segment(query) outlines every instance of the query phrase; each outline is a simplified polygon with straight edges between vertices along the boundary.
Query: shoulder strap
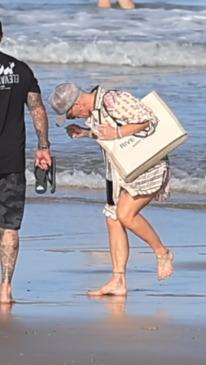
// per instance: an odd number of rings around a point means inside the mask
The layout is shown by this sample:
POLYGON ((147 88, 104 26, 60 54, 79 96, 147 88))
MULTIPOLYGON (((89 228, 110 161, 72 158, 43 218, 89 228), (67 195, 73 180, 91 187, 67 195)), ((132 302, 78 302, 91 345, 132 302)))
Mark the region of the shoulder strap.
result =
MULTIPOLYGON (((119 127, 120 126, 123 125, 117 121, 117 119, 110 114, 107 107, 106 106, 104 102, 104 96, 110 91, 108 91, 103 95, 102 99, 103 101, 103 105, 107 113, 119 127)), ((101 116, 100 109, 98 109, 99 117, 100 125, 101 123, 101 116)))

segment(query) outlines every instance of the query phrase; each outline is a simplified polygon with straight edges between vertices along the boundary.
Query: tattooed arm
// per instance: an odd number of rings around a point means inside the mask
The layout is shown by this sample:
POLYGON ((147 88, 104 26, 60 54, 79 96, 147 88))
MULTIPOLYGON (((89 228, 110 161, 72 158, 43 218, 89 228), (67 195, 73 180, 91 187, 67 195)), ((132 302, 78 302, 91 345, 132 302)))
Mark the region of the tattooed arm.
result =
POLYGON ((40 149, 43 146, 48 146, 48 120, 45 108, 43 104, 41 96, 39 93, 29 92, 27 98, 27 105, 30 112, 33 120, 34 126, 35 127, 38 139, 38 145, 40 149))
POLYGON ((42 101, 41 95, 39 93, 29 92, 27 98, 27 105, 32 117, 34 125, 38 139, 38 148, 36 154, 36 165, 42 168, 47 169, 51 164, 51 159, 49 147, 48 134, 48 120, 46 111, 42 101))

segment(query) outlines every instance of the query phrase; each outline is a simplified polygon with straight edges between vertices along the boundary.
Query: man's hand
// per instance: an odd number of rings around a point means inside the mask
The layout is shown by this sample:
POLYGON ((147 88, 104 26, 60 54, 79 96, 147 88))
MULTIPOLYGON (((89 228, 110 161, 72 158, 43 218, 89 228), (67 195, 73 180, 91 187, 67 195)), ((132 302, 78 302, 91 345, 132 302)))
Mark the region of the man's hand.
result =
POLYGON ((81 126, 74 124, 70 124, 72 125, 69 125, 66 129, 68 135, 72 138, 76 138, 89 137, 90 130, 85 128, 79 127, 81 126))
POLYGON ((40 149, 36 151, 35 158, 35 166, 37 166, 41 168, 46 170, 50 167, 52 162, 51 159, 51 154, 49 149, 46 149, 42 150, 40 149))

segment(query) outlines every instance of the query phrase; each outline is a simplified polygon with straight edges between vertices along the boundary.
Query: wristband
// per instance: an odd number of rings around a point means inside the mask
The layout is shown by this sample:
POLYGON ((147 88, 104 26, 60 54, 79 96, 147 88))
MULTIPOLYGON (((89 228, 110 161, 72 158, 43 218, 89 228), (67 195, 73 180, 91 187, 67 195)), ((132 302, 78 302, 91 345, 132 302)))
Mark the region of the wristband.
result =
POLYGON ((38 145, 38 149, 41 150, 45 150, 50 148, 50 142, 48 141, 49 142, 41 145, 38 145))

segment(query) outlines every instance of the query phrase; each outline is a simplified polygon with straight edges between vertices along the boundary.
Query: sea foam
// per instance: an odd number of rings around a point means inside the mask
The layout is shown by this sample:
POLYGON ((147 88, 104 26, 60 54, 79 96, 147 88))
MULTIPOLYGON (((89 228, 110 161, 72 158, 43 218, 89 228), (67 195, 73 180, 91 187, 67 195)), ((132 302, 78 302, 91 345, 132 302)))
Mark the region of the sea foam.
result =
MULTIPOLYGON (((57 186, 61 187, 74 188, 85 189, 83 188, 90 189, 95 189, 100 190, 105 189, 105 178, 99 174, 93 172, 89 173, 86 173, 82 171, 74 170, 72 173, 65 170, 65 171, 61 172, 57 172, 56 178, 57 186)), ((186 176, 182 178, 179 178, 172 176, 171 181, 171 191, 176 192, 182 193, 201 194, 206 194, 206 178, 190 177, 187 173, 186 176)), ((34 185, 35 180, 33 172, 27 168, 26 172, 27 182, 28 185, 34 185)))

